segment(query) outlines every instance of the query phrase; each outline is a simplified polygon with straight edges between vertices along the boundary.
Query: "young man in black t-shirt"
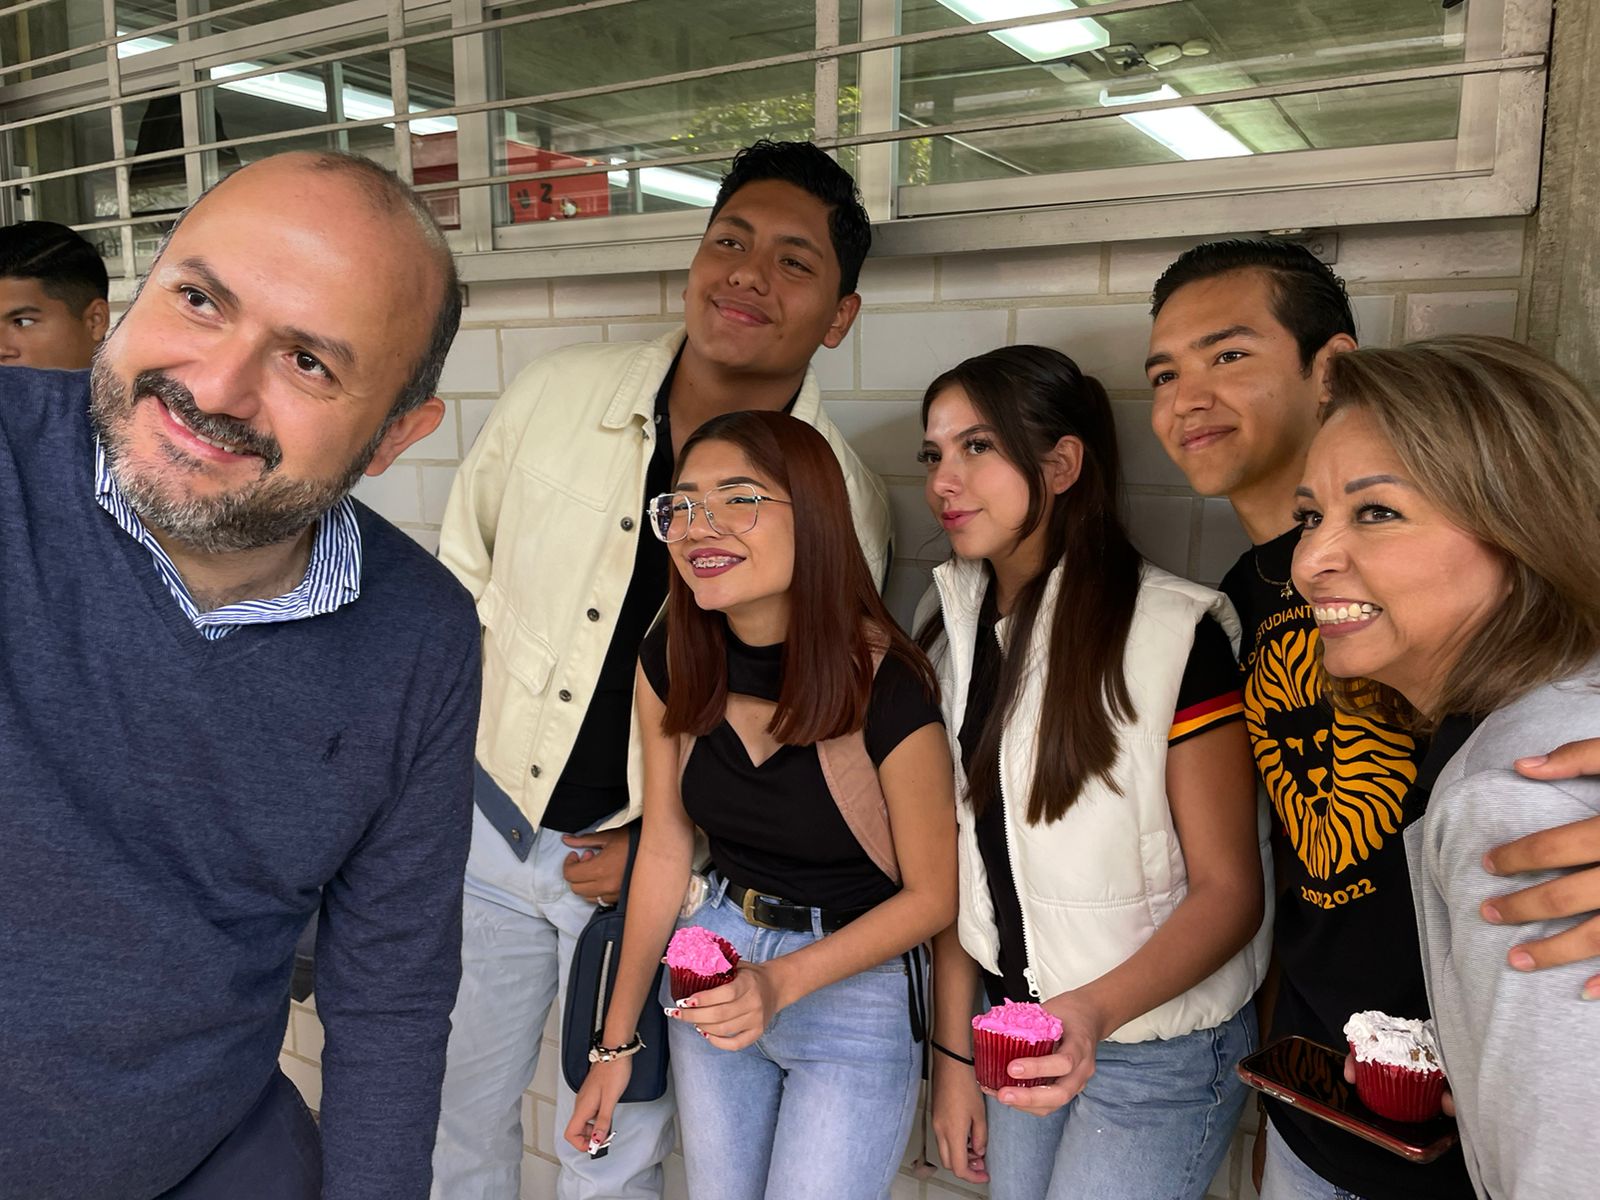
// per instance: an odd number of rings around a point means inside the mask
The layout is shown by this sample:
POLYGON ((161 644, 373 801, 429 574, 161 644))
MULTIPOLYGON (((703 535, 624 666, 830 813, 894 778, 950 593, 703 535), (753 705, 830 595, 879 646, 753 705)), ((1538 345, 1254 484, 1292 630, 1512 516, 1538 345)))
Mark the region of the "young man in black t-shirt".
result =
MULTIPOLYGON (((1263 997, 1269 1038, 1296 1034, 1340 1048, 1344 1021, 1354 1011, 1377 1008, 1402 1017, 1428 1014, 1403 839, 1403 830, 1423 814, 1427 788, 1414 785, 1425 748, 1404 731, 1334 713, 1320 691, 1316 668, 1317 631, 1310 609, 1288 580, 1298 534, 1293 497, 1318 420, 1326 366, 1333 355, 1356 347, 1354 323, 1342 283, 1307 251, 1290 243, 1216 242, 1190 250, 1155 284, 1148 376, 1153 389, 1152 426, 1198 493, 1227 496, 1253 544, 1221 582, 1242 619, 1245 714, 1258 767, 1272 804, 1279 893, 1274 932, 1276 995, 1263 997)), ((1271 1142, 1263 1199, 1403 1200, 1473 1196, 1458 1150, 1427 1166, 1414 1165, 1294 1108, 1267 1102, 1272 1130, 1258 1139, 1258 1153, 1271 1142)), ((1600 907, 1600 885, 1584 901, 1584 909, 1600 907)))

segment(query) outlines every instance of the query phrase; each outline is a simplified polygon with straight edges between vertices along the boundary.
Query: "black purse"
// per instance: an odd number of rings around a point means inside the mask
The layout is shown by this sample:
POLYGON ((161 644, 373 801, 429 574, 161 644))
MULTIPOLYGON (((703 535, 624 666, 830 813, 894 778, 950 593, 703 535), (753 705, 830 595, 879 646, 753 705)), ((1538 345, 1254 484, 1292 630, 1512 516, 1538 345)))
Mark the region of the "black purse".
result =
MULTIPOLYGON (((561 1028, 561 1060, 565 1082, 574 1092, 580 1088, 590 1069, 588 1054, 602 1028, 613 991, 620 959, 628 893, 640 835, 638 822, 628 825, 628 857, 621 889, 615 906, 599 906, 577 939, 570 967, 561 1028)), ((659 1000, 664 965, 659 965, 635 1027, 645 1047, 632 1057, 633 1072, 620 1102, 640 1102, 658 1099, 666 1091, 668 1066, 667 1021, 659 1000)))

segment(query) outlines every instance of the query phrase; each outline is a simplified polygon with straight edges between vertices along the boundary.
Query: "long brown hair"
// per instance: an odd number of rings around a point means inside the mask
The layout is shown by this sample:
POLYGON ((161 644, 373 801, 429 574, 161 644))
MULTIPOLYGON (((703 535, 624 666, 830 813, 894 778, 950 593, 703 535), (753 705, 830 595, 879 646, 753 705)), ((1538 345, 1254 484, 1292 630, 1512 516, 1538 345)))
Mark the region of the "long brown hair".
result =
POLYGON ((1486 715, 1537 686, 1568 676, 1600 652, 1600 408, 1571 375, 1522 344, 1487 336, 1454 336, 1416 342, 1399 349, 1365 349, 1335 356, 1329 367, 1329 396, 1322 418, 1344 409, 1358 409, 1372 419, 1420 490, 1454 523, 1500 555, 1508 567, 1509 593, 1446 673, 1436 711, 1421 714, 1398 692, 1374 681, 1323 676, 1324 689, 1337 707, 1426 732, 1447 714, 1486 715))
POLYGON ((1028 666, 1028 648, 1036 621, 1049 621, 1047 678, 1036 741, 1036 767, 1026 811, 1029 824, 1056 822, 1071 808, 1089 781, 1098 776, 1117 791, 1111 772, 1119 755, 1115 723, 1133 719, 1134 708, 1123 672, 1124 652, 1140 583, 1141 561, 1118 517, 1119 463, 1112 412, 1104 388, 1062 353, 1043 347, 1026 345, 1001 348, 967 360, 933 380, 921 404, 923 427, 933 400, 948 389, 959 386, 994 433, 996 448, 1027 480, 1030 501, 1018 542, 1045 525, 1043 568, 1017 596, 994 704, 987 715, 968 776, 968 795, 977 815, 998 801, 998 765, 1001 736, 1028 666), (1063 436, 1076 436, 1084 445, 1079 478, 1066 493, 1053 498, 1046 484, 1044 458, 1063 436), (1064 563, 1053 612, 1040 613, 1052 572, 1064 563))
MULTIPOLYGON (((673 476, 677 479, 694 447, 713 440, 739 448, 755 470, 792 499, 794 550, 788 628, 783 647, 781 689, 769 731, 781 744, 808 745, 862 728, 872 688, 875 648, 909 665, 932 701, 938 696, 935 676, 925 656, 896 625, 880 598, 853 527, 847 490, 839 463, 825 438, 809 425, 782 413, 751 411, 721 415, 705 423, 683 444, 673 476)), ((669 688, 662 728, 666 734, 708 734, 724 717, 727 699, 726 616, 700 607, 676 568, 670 577, 667 609, 669 688)))

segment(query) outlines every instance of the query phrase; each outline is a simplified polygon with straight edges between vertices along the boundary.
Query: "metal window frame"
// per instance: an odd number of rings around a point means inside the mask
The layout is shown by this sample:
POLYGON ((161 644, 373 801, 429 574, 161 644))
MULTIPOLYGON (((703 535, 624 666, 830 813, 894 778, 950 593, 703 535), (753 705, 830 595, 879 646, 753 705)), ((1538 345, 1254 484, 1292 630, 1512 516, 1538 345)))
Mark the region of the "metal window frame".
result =
MULTIPOLYGON (((124 105, 180 94, 190 198, 215 177, 217 150, 324 133, 341 141, 355 128, 392 124, 399 172, 410 179, 410 120, 448 115, 456 117, 460 180, 419 188, 459 192, 462 226, 449 234, 467 280, 680 268, 704 227, 703 211, 623 216, 525 226, 496 225, 493 189, 512 182, 586 173, 587 167, 512 173, 493 170, 496 114, 518 107, 801 62, 813 65, 818 145, 857 148, 857 178, 876 228, 876 255, 921 254, 1257 229, 1527 213, 1536 201, 1552 0, 1476 0, 1467 13, 1464 63, 1249 88, 1197 98, 953 122, 932 128, 899 128, 897 110, 899 47, 1042 23, 1160 7, 1184 0, 1114 0, 1098 6, 911 34, 900 34, 899 0, 861 0, 857 41, 840 44, 841 0, 816 0, 814 46, 808 51, 541 96, 498 98, 495 30, 645 0, 576 0, 559 8, 499 17, 491 0, 359 0, 254 26, 195 37, 197 23, 260 7, 268 0, 246 0, 207 13, 199 0, 179 0, 176 20, 11 66, 0 64, 0 80, 38 65, 103 50, 106 63, 7 84, 0 131, 101 110, 111 113, 114 148, 122 148, 124 105), (1230 159, 910 187, 896 185, 897 146, 912 139, 1106 119, 1136 110, 1235 101, 1453 76, 1463 81, 1459 135, 1450 141, 1332 151, 1302 150, 1230 159), (226 81, 209 79, 208 67, 249 56, 333 45, 305 65, 388 52, 394 117, 325 122, 289 132, 219 141, 205 125, 198 93, 226 81), (455 104, 407 115, 406 48, 451 38, 455 104), (839 136, 837 103, 840 57, 856 57, 861 104, 856 132, 839 136), (176 31, 174 46, 119 60, 117 44, 155 31, 176 31), (418 35, 406 28, 448 17, 448 27, 418 35)), ((129 174, 139 162, 178 156, 131 155, 25 178, 0 160, 0 219, 10 219, 20 190, 32 182, 114 171, 119 216, 78 228, 120 228, 123 276, 136 272, 132 226, 150 221, 129 212, 129 174)), ((621 170, 721 161, 724 152, 616 163, 621 170)), ((1 17, 54 0, 25 0, 0 11, 1 17)), ((115 28, 115 0, 102 0, 107 28, 115 28)))

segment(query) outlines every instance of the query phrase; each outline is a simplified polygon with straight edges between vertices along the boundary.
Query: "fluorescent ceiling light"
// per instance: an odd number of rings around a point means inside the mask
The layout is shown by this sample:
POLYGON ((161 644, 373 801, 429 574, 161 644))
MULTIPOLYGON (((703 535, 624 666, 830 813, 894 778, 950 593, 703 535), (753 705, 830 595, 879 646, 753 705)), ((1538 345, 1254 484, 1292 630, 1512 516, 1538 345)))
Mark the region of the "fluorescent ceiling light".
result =
POLYGON ((117 54, 119 59, 126 58, 166 48, 174 44, 173 39, 154 37, 141 37, 117 43, 117 54))
MULTIPOLYGON (((644 193, 700 207, 712 207, 720 188, 719 181, 670 168, 646 167, 638 170, 640 188, 644 193)), ((610 171, 607 178, 611 185, 621 188, 629 187, 628 171, 610 171)))
MULTIPOLYGON (((283 71, 219 85, 224 89, 316 112, 327 113, 327 93, 321 78, 304 72, 283 71)), ((363 89, 346 86, 341 93, 344 119, 359 120, 392 116, 394 111, 390 98, 363 89)), ((435 117, 409 122, 412 133, 427 134, 456 131, 457 123, 454 117, 435 117)), ((223 79, 263 68, 268 64, 241 62, 210 68, 211 79, 223 79)), ((411 105, 408 111, 424 111, 424 105, 411 105)))
MULTIPOLYGON (((315 112, 327 113, 327 93, 320 76, 298 71, 284 71, 219 85, 223 89, 315 112)), ((360 88, 345 87, 341 93, 344 118, 354 120, 393 116, 394 109, 389 98, 360 88)), ((118 58, 125 58, 173 46, 175 39, 154 36, 136 38, 117 44, 118 58)), ((454 117, 423 118, 410 123, 411 133, 426 134, 457 131, 457 123, 454 117)), ((261 69, 268 64, 241 62, 210 68, 211 79, 219 80, 261 69)), ((423 111, 425 106, 413 104, 408 111, 423 111)))
MULTIPOLYGON (((1195 106, 1181 106, 1172 108, 1119 114, 1122 119, 1185 160, 1248 156, 1254 152, 1195 106)), ((1109 107, 1140 102, 1181 98, 1181 94, 1168 84, 1162 84, 1157 90, 1138 93, 1114 95, 1107 90, 1102 90, 1099 99, 1101 105, 1109 107)))
MULTIPOLYGON (((1103 48, 1110 43, 1109 31, 1090 17, 990 32, 991 36, 1033 62, 1047 61, 1103 48)), ((1071 11, 1079 7, 1071 0, 937 0, 940 4, 972 23, 982 23, 1047 13, 1071 11)))

